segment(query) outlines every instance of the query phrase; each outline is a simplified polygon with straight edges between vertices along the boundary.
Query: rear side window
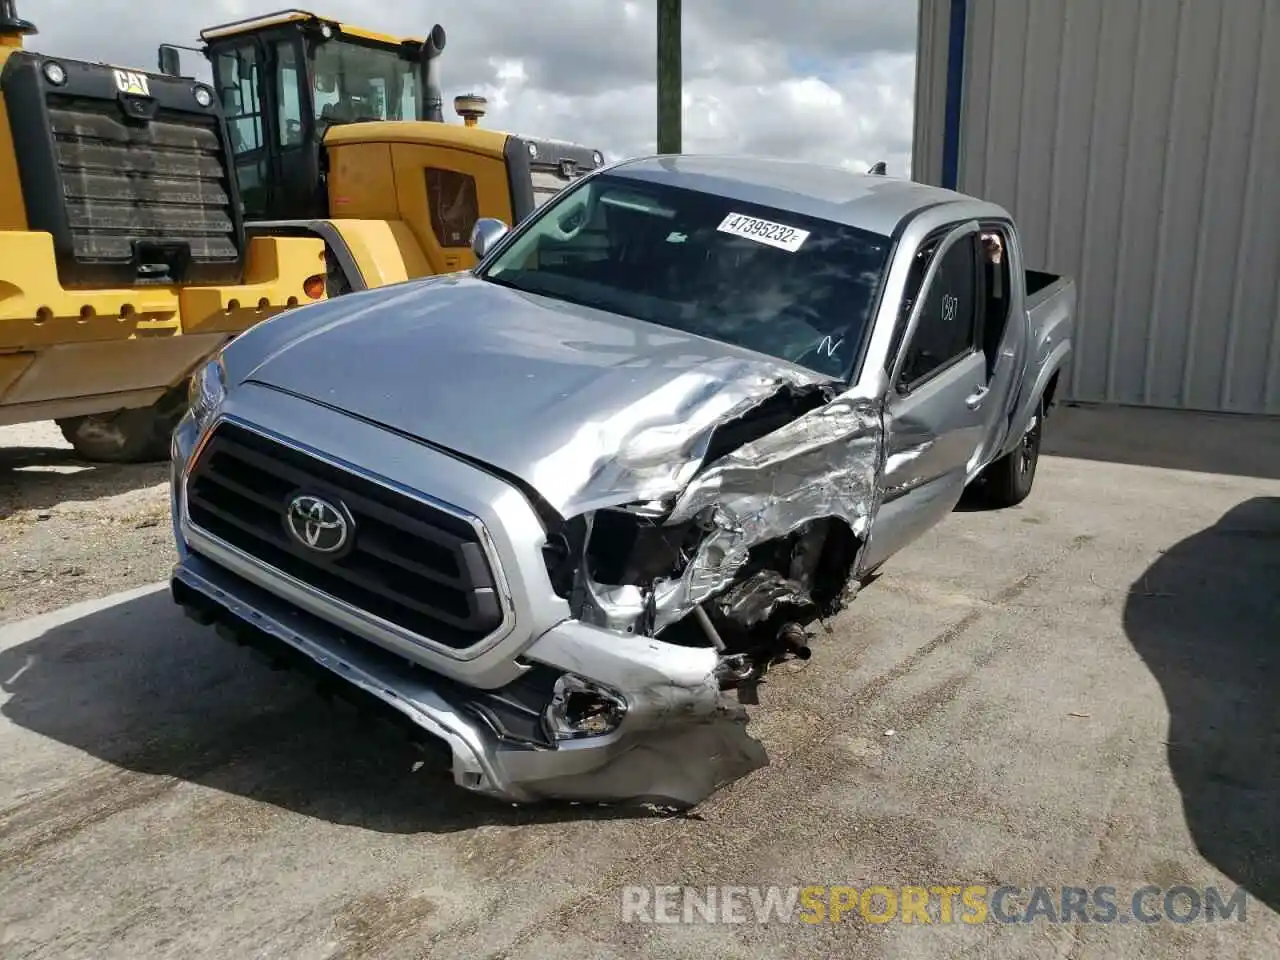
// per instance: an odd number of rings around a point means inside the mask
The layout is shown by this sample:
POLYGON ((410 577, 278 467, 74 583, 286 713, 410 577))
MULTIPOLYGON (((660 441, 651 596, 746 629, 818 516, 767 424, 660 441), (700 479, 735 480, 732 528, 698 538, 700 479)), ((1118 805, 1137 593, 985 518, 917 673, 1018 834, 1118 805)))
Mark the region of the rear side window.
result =
POLYGON ((456 171, 434 168, 426 168, 425 175, 432 231, 442 247, 469 247, 471 232, 479 216, 475 181, 471 176, 456 171))
POLYGON ((968 237, 954 244, 944 254, 932 283, 925 293, 919 321, 908 345, 900 379, 903 385, 909 386, 919 382, 976 347, 977 296, 978 292, 976 238, 968 237))

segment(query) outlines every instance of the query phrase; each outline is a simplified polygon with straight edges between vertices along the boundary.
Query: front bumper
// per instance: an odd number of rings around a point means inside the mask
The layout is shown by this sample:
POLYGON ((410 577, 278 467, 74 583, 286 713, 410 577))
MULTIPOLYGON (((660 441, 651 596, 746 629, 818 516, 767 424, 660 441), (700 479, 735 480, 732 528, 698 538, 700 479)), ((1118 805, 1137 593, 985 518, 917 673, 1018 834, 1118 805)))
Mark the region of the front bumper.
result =
POLYGON ((613 688, 625 697, 628 709, 619 727, 607 734, 541 745, 512 739, 486 712, 484 702, 503 691, 480 691, 448 680, 299 609, 196 554, 186 551, 173 572, 171 587, 175 601, 201 623, 216 623, 220 632, 330 682, 338 680, 366 701, 449 749, 453 781, 465 789, 517 804, 549 799, 648 802, 684 807, 695 805, 716 789, 767 763, 763 747, 746 732, 746 711, 719 691, 715 675, 716 655, 711 649, 682 647, 643 637, 623 637, 568 620, 534 640, 521 659, 532 669, 570 672, 613 688))
POLYGON ((177 561, 170 583, 175 600, 200 622, 218 624, 220 631, 319 677, 326 686, 353 695, 448 747, 454 781, 463 788, 516 803, 549 799, 651 802, 690 807, 723 785, 768 762, 762 746, 746 733, 746 710, 719 690, 716 651, 606 630, 567 618, 568 608, 550 589, 534 534, 537 521, 527 504, 504 484, 446 456, 305 401, 246 385, 238 389, 239 405, 252 408, 252 421, 276 432, 307 435, 322 448, 369 462, 396 464, 399 480, 412 490, 425 489, 484 517, 502 556, 511 605, 511 624, 500 640, 469 660, 425 654, 348 615, 352 612, 319 595, 297 593, 288 582, 247 556, 233 564, 208 537, 196 536, 184 512, 184 471, 199 437, 189 414, 177 428, 173 440, 171 506, 177 561), (568 675, 603 687, 625 700, 625 714, 610 731, 560 740, 540 720, 558 679, 568 675))

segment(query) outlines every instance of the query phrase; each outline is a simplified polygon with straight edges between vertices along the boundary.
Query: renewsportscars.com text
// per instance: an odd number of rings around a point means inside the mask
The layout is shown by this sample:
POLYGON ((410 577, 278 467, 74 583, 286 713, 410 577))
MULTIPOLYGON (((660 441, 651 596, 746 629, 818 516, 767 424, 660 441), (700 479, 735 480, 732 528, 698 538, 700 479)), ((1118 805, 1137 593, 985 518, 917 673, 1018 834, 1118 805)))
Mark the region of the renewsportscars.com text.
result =
POLYGON ((1215 887, 1145 885, 1126 891, 1110 885, 1080 887, 957 885, 905 886, 814 886, 799 887, 761 886, 627 886, 621 891, 621 920, 636 923, 832 923, 859 920, 870 923, 940 924, 1033 923, 1065 924, 1082 923, 1116 924, 1169 922, 1181 924, 1227 920, 1245 921, 1247 896, 1242 887, 1227 893, 1215 887))

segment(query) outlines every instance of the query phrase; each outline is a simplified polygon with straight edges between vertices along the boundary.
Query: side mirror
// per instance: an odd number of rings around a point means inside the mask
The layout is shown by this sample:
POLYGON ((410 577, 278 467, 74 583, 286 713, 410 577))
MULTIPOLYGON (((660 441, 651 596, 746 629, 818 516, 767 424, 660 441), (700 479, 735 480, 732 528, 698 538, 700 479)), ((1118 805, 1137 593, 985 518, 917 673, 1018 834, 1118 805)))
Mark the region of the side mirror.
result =
POLYGON ((158 62, 159 72, 168 76, 177 77, 181 76, 180 52, 176 47, 166 44, 161 44, 158 49, 158 62))
POLYGON ((470 238, 471 249, 478 260, 482 260, 509 230, 508 225, 500 219, 494 218, 480 218, 476 222, 472 230, 470 238))

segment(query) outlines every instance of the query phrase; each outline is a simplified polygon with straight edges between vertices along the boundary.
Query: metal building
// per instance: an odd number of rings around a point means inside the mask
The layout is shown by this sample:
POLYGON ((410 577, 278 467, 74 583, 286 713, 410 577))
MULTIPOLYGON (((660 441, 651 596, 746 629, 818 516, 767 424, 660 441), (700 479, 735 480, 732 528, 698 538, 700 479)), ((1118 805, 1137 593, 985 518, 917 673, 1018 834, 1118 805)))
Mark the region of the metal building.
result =
POLYGON ((1019 222, 1030 267, 1074 275, 1080 287, 1077 346, 1064 396, 1083 401, 1254 413, 1280 413, 1280 0, 920 0, 913 179, 961 190, 1004 205, 1019 222))

